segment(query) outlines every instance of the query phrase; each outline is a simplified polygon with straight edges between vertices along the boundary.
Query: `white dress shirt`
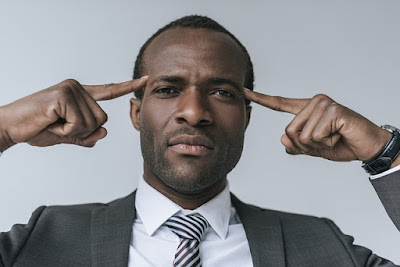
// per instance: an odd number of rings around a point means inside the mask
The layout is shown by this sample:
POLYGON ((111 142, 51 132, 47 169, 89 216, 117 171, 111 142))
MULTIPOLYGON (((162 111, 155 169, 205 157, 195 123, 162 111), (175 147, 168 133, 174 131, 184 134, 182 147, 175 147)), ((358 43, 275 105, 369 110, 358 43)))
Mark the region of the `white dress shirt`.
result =
POLYGON ((375 175, 371 175, 370 178, 372 180, 380 178, 388 175, 399 170, 400 170, 400 165, 396 166, 386 171, 375 175))
POLYGON ((137 215, 133 225, 133 235, 132 233, 129 255, 128 267, 165 266, 172 266, 176 249, 180 242, 179 237, 171 231, 168 227, 163 225, 172 215, 183 213, 188 214, 197 212, 206 218, 210 225, 206 230, 200 244, 200 255, 203 266, 253 266, 249 246, 243 226, 235 210, 231 203, 228 183, 224 190, 215 197, 195 210, 185 210, 153 188, 141 177, 139 183, 136 194, 135 206, 137 215))

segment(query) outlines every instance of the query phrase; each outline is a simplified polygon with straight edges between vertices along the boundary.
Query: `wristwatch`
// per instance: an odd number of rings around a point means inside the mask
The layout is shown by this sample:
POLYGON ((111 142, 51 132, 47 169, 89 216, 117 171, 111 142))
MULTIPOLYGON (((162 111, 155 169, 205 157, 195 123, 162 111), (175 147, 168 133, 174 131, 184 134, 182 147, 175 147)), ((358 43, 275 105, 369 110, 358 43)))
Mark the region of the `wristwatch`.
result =
POLYGON ((394 161, 400 153, 400 131, 398 128, 388 125, 384 125, 380 127, 392 133, 392 137, 387 143, 379 154, 372 159, 367 162, 363 162, 362 166, 368 174, 375 175, 381 173, 389 169, 394 161))

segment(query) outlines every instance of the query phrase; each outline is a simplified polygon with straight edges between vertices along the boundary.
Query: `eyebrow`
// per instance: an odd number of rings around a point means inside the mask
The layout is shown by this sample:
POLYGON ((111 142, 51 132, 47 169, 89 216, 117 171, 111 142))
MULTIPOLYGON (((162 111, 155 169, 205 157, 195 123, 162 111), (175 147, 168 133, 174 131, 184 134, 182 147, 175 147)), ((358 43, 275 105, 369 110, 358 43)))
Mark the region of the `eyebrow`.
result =
MULTIPOLYGON (((227 78, 217 77, 213 77, 209 79, 209 83, 211 83, 215 85, 221 85, 226 84, 230 85, 236 89, 240 91, 243 87, 241 86, 237 83, 232 80, 227 78)), ((152 84, 160 82, 178 83, 182 83, 185 81, 184 78, 180 77, 181 76, 176 76, 162 75, 153 80, 151 83, 152 84)))
POLYGON ((179 83, 185 82, 183 78, 178 76, 174 76, 162 75, 163 76, 159 76, 150 83, 152 84, 160 82, 179 83))
POLYGON ((241 90, 244 88, 237 83, 230 79, 218 77, 213 77, 215 78, 211 78, 212 83, 216 85, 221 85, 226 84, 230 85, 240 91, 241 90))

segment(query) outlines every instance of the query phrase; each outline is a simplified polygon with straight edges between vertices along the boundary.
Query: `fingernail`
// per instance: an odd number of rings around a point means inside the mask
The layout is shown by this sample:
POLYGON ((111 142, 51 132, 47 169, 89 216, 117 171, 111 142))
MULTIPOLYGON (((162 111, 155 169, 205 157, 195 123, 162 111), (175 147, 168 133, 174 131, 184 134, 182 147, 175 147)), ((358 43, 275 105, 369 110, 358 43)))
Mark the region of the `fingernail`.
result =
POLYGON ((146 76, 143 76, 139 79, 142 80, 149 78, 148 77, 148 75, 144 75, 146 76))
POLYGON ((89 148, 94 147, 96 144, 96 142, 92 143, 88 143, 84 142, 81 144, 81 146, 89 148))
POLYGON ((286 149, 286 153, 290 154, 294 154, 295 153, 290 150, 286 148, 285 151, 286 149))

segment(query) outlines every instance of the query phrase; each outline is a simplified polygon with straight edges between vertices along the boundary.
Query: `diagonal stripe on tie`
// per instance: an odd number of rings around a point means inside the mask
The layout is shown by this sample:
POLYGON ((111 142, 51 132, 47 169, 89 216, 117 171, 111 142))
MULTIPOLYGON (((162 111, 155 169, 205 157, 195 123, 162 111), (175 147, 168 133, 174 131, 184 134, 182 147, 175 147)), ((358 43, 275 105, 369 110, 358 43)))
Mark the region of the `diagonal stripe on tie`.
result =
POLYGON ((197 213, 194 214, 177 216, 173 216, 164 224, 169 227, 171 231, 178 235, 181 240, 176 252, 174 262, 175 267, 197 266, 195 267, 201 266, 199 247, 202 235, 209 224, 205 218, 197 213))
POLYGON ((197 239, 200 240, 200 237, 203 233, 208 224, 205 220, 206 219, 199 220, 201 219, 194 219, 198 216, 192 216, 192 218, 188 216, 184 217, 180 216, 175 216, 173 217, 172 217, 168 220, 167 224, 171 229, 175 233, 179 236, 183 238, 197 239))

